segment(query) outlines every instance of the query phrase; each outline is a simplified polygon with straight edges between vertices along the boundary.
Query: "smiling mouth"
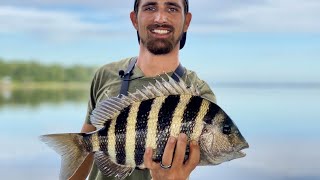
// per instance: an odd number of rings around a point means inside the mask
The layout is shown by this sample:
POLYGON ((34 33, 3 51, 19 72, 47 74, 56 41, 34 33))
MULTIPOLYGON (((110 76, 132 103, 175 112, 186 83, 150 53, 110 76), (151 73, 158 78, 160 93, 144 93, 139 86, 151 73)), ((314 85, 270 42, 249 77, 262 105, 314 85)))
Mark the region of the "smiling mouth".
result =
POLYGON ((172 32, 170 30, 160 29, 152 29, 151 32, 157 34, 162 35, 166 35, 172 32))

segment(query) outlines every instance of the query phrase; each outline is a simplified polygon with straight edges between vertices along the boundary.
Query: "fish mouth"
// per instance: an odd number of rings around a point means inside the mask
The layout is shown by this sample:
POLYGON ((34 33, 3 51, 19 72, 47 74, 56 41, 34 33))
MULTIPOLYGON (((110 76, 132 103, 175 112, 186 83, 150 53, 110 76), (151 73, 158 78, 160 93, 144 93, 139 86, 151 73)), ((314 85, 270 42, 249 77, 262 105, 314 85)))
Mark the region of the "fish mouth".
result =
POLYGON ((243 151, 238 151, 237 153, 237 157, 241 158, 246 156, 246 153, 242 152, 243 151))
POLYGON ((249 148, 249 144, 247 142, 245 143, 237 149, 236 153, 237 157, 242 158, 240 157, 244 157, 247 155, 241 150, 249 148))

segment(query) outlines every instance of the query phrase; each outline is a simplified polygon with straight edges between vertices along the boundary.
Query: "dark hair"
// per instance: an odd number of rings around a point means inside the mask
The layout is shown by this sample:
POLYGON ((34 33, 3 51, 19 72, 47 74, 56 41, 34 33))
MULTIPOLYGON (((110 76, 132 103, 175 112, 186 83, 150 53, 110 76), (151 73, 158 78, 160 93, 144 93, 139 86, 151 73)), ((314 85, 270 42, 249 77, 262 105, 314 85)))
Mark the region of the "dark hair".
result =
MULTIPOLYGON (((189 9, 189 5, 188 0, 184 0, 185 4, 184 2, 184 10, 185 14, 188 13, 189 9)), ((138 9, 140 1, 141 0, 135 0, 134 5, 134 12, 137 13, 138 13, 138 9)))

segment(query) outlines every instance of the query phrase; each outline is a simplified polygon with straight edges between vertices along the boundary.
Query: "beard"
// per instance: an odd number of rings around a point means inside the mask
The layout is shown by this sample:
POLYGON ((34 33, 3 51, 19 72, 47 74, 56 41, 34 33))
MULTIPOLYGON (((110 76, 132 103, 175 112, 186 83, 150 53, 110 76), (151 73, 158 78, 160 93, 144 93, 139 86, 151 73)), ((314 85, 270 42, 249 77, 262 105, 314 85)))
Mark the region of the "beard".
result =
POLYGON ((172 40, 162 39, 153 39, 148 41, 147 40, 146 46, 147 48, 152 54, 157 55, 162 55, 170 53, 174 48, 179 41, 176 41, 174 44, 172 40))
POLYGON ((176 39, 173 37, 165 39, 159 39, 152 37, 149 34, 146 39, 142 38, 141 37, 141 41, 144 46, 148 49, 148 51, 155 55, 162 55, 170 53, 176 46, 180 41, 182 39, 183 33, 183 31, 177 39, 176 39))

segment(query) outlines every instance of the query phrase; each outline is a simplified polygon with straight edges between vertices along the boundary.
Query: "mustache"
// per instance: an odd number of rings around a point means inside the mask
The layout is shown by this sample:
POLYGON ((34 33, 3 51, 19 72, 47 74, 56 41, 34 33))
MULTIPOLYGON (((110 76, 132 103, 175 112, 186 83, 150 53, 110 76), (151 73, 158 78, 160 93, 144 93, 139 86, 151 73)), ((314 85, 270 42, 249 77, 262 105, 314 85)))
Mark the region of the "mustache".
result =
POLYGON ((170 25, 166 24, 152 24, 148 26, 147 27, 148 30, 159 28, 164 28, 169 30, 172 31, 174 30, 174 27, 170 25))

